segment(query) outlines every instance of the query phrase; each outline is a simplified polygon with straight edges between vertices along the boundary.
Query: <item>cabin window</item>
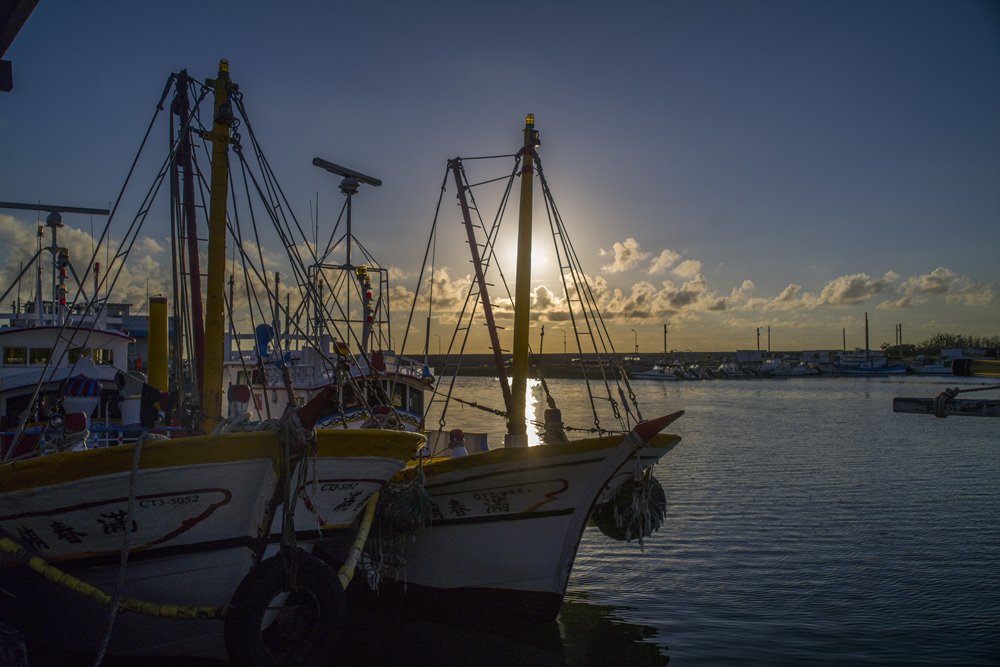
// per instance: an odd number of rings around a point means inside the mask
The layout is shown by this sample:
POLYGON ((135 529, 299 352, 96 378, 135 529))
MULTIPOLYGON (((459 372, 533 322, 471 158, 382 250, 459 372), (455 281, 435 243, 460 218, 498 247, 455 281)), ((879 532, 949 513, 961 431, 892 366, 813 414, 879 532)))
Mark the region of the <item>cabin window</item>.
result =
POLYGON ((423 413, 423 392, 420 390, 413 387, 408 387, 409 395, 409 411, 418 415, 423 413))
POLYGON ((114 359, 113 350, 107 349, 98 349, 93 351, 93 359, 96 364, 105 365, 113 365, 114 359))
POLYGON ((44 365, 48 363, 52 356, 52 348, 31 348, 29 351, 29 364, 36 365, 44 365))
POLYGON ((346 408, 357 407, 360 403, 356 395, 353 384, 344 385, 342 392, 342 405, 346 408))
POLYGON ((5 346, 4 348, 3 361, 4 365, 24 365, 27 361, 27 347, 17 347, 5 346))
POLYGON ((401 383, 395 383, 393 389, 392 402, 392 406, 397 409, 406 410, 406 393, 407 387, 401 383))
POLYGON ((68 363, 71 364, 75 364, 83 354, 83 348, 73 348, 68 351, 67 355, 68 363))

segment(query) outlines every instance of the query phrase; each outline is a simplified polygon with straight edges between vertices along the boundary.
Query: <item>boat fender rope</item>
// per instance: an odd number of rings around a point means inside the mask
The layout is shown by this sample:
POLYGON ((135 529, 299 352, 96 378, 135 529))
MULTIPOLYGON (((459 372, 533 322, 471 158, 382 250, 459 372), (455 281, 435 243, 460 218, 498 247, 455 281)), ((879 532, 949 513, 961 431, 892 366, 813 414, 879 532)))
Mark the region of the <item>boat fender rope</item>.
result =
POLYGON ((346 589, 353 577, 359 559, 364 549, 375 515, 380 493, 376 492, 369 499, 355 539, 351 547, 347 558, 344 563, 339 569, 337 575, 342 587, 346 589))
POLYGON ((936 417, 941 418, 947 417, 947 413, 946 409, 949 401, 957 396, 959 392, 958 388, 952 389, 948 388, 941 392, 934 400, 934 413, 936 417))
MULTIPOLYGON (((7 537, 0 537, 0 550, 13 556, 23 559, 28 567, 51 581, 66 587, 79 594, 109 606, 114 603, 113 597, 101 590, 69 574, 50 564, 40 557, 31 555, 22 545, 7 537)), ((204 607, 160 604, 129 598, 122 598, 119 604, 121 610, 164 618, 187 619, 213 619, 224 618, 227 612, 227 607, 204 607)))

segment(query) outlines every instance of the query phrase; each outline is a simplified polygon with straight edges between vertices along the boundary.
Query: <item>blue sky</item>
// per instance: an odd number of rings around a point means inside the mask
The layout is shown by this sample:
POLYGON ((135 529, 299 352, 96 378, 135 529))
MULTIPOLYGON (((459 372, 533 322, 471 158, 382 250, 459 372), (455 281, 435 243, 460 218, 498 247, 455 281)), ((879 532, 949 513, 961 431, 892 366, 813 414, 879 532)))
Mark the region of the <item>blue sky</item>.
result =
MULTIPOLYGON (((41 1, 5 56, 14 63, 15 90, 0 98, 0 200, 104 206, 115 197, 169 72, 186 68, 199 79, 213 75, 219 57, 228 58, 273 167, 304 221, 317 191, 326 225, 341 202, 334 179, 309 164, 315 154, 378 176, 386 183, 356 201, 359 236, 412 290, 447 157, 513 152, 526 111, 536 114, 546 172, 585 269, 597 282, 618 349, 631 350, 635 328, 644 351, 662 348, 662 322, 671 322, 671 348, 698 349, 754 348, 756 326, 772 325, 772 346, 779 349, 838 348, 845 327, 849 346, 863 344, 864 311, 873 319, 873 343, 893 340, 897 322, 911 342, 941 331, 1000 336, 1000 4, 993 2, 580 2, 154 3, 41 1)), ((553 268, 538 264, 535 282, 537 322, 557 324, 562 305, 553 268)), ((151 228, 133 282, 163 271, 166 224, 151 228)), ((0 211, 0 232, 8 237, 8 265, 21 259, 20 227, 30 236, 35 216, 0 211)), ((457 233, 454 246, 438 255, 443 282, 461 290, 469 268, 457 233)), ((89 231, 90 220, 67 218, 67 223, 89 231)))

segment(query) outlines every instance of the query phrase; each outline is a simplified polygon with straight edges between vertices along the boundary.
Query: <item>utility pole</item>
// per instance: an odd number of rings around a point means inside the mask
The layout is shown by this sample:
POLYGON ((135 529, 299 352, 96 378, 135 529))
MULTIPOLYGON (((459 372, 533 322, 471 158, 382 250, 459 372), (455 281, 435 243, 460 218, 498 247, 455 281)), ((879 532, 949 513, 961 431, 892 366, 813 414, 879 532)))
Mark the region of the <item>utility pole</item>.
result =
POLYGON ((541 326, 540 339, 539 352, 539 356, 541 356, 543 351, 545 327, 543 323, 541 326))
POLYGON ((669 323, 665 323, 663 326, 663 333, 664 355, 664 359, 666 359, 668 353, 667 342, 667 337, 668 327, 669 323))
POLYGON ((843 351, 846 351, 846 328, 842 328, 842 339, 843 337, 842 343, 842 347, 843 351))
POLYGON ((767 350, 769 354, 771 351, 771 328, 769 324, 767 327, 767 350))
POLYGON ((638 354, 637 332, 635 329, 631 329, 634 335, 634 350, 635 354, 638 354))
POLYGON ((756 347, 757 351, 760 351, 760 327, 757 327, 756 330, 757 345, 756 347))

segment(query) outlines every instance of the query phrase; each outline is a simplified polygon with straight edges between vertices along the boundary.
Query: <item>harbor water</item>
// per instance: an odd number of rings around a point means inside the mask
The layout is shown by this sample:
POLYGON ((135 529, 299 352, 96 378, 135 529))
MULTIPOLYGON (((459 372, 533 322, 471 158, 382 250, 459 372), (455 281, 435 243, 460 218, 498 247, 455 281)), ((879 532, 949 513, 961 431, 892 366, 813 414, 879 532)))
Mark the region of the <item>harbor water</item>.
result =
MULTIPOLYGON (((783 380, 674 382, 635 381, 634 389, 645 418, 683 408, 687 413, 668 430, 682 435, 682 442, 659 463, 655 472, 667 492, 668 510, 662 529, 640 545, 612 541, 593 527, 585 531, 570 582, 567 606, 559 622, 563 652, 552 659, 570 664, 779 664, 803 663, 876 664, 1000 664, 1000 420, 892 413, 893 396, 933 397, 947 387, 989 383, 976 379, 898 376, 875 378, 804 378, 783 380), (588 604, 611 622, 579 632, 573 621, 588 604)), ((548 381, 568 426, 592 427, 593 417, 583 380, 548 381)), ((459 377, 463 397, 495 405, 496 380, 459 377)), ((484 412, 451 406, 448 425, 491 418, 484 412)), ((544 406, 537 389, 532 393, 537 415, 544 406)), ((504 425, 497 419, 490 427, 499 435, 504 425)))
MULTIPOLYGON (((352 614, 340 654, 328 664, 429 665, 654 665, 897 664, 1000 665, 1000 420, 892 413, 895 396, 933 397, 947 387, 989 384, 981 380, 900 376, 878 378, 812 378, 749 381, 633 382, 644 418, 684 409, 686 414, 669 428, 684 440, 654 470, 666 491, 668 507, 663 527, 643 544, 614 542, 591 526, 583 535, 562 612, 555 623, 510 625, 488 617, 455 616, 440 608, 420 611, 363 603, 352 614)), ((568 427, 590 428, 594 422, 583 380, 548 381, 568 427)), ((445 428, 485 429, 502 442, 503 418, 452 403, 445 428)), ((456 385, 464 399, 500 408, 495 378, 461 377, 456 385)), ((527 414, 540 418, 546 403, 534 380, 527 414)), ((221 663, 166 660, 148 665, 213 665, 221 663)), ((427 424, 436 428, 439 411, 427 424)))

